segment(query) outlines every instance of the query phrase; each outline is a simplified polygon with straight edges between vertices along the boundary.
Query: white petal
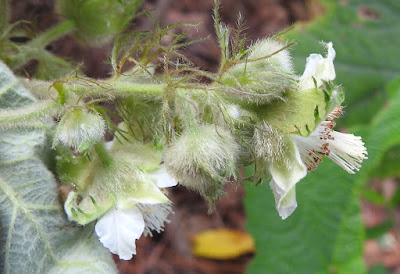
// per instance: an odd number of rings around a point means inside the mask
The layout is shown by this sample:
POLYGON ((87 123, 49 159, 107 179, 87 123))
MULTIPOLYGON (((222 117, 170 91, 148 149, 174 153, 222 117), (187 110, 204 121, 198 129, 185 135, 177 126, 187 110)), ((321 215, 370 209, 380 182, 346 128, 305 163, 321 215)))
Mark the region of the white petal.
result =
POLYGON ((310 77, 314 75, 316 71, 318 63, 323 60, 323 56, 319 54, 310 54, 310 55, 306 60, 306 64, 304 72, 302 76, 301 75, 301 79, 308 77, 310 77))
POLYGON ((163 188, 172 187, 177 185, 177 181, 167 173, 165 166, 164 165, 162 166, 156 170, 150 173, 149 174, 150 177, 152 181, 156 183, 156 184, 159 188, 163 188))
POLYGON ((281 161, 277 161, 270 163, 269 170, 272 176, 272 180, 270 186, 274 193, 277 209, 280 216, 284 219, 290 215, 297 206, 295 195, 295 186, 301 179, 305 177, 307 173, 307 169, 301 159, 300 154, 294 141, 290 136, 286 136, 286 141, 285 145, 286 151, 285 158, 281 161))
POLYGON ((292 188, 285 196, 284 190, 280 189, 277 185, 273 179, 272 179, 270 183, 270 187, 273 192, 275 198, 275 202, 278 206, 279 204, 278 210, 279 216, 283 219, 285 219, 291 215, 297 207, 297 203, 296 199, 295 188, 292 188), (281 197, 285 197, 282 200, 281 197))
POLYGON ((305 70, 302 76, 301 76, 299 85, 301 90, 306 90, 310 89, 315 88, 315 81, 318 88, 323 84, 323 81, 330 81, 335 79, 336 77, 333 61, 336 55, 332 42, 326 44, 327 51, 327 55, 324 59, 320 54, 312 54, 307 58, 305 70))
POLYGON ((103 245, 109 249, 114 254, 119 255, 119 259, 128 260, 132 259, 132 254, 136 254, 136 249, 135 240, 140 238, 143 232, 145 226, 141 211, 136 207, 133 208, 122 210, 113 209, 106 213, 103 217, 99 219, 95 227, 95 231, 103 245))
POLYGON ((171 204, 163 203, 159 204, 138 204, 137 206, 142 213, 144 219, 145 225, 144 234, 145 236, 149 235, 152 236, 152 230, 159 233, 164 230, 165 223, 171 222, 167 218, 170 213, 173 213, 171 204))

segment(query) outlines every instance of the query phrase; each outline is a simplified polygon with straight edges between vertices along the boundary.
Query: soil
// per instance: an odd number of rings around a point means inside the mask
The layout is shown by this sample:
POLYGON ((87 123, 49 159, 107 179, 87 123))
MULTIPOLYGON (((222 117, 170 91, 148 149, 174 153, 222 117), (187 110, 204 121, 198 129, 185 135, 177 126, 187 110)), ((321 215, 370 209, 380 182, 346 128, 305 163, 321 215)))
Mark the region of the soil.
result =
MULTIPOLYGON (((233 260, 214 260, 195 257, 191 251, 191 241, 198 232, 214 228, 230 228, 244 231, 246 218, 242 201, 244 194, 243 187, 232 183, 225 188, 226 195, 217 202, 216 210, 212 215, 207 214, 207 203, 196 193, 179 186, 171 189, 169 196, 173 203, 175 213, 170 217, 171 221, 162 234, 156 234, 152 237, 143 237, 137 241, 137 255, 130 261, 121 261, 114 255, 120 273, 206 273, 210 274, 235 273, 244 273, 247 266, 253 258, 253 254, 247 254, 233 260)), ((224 22, 234 28, 239 14, 245 18, 246 36, 252 41, 275 34, 296 22, 309 20, 315 12, 322 12, 311 1, 301 0, 221 0, 221 16, 224 22)), ((205 70, 216 71, 220 54, 214 31, 212 15, 213 0, 148 0, 142 5, 142 9, 154 9, 153 15, 163 26, 181 22, 199 24, 196 28, 186 29, 193 39, 208 38, 203 42, 192 45, 182 51, 194 64, 205 70)), ((112 46, 111 42, 99 48, 89 47, 81 44, 71 36, 67 36, 49 45, 49 50, 78 64, 82 64, 81 68, 86 75, 95 78, 107 78, 111 69, 108 60, 112 46)), ((34 22, 31 26, 32 31, 41 31, 57 23, 59 17, 54 11, 54 4, 52 0, 28 0, 22 1, 12 0, 13 21, 22 19, 34 22)), ((381 262, 392 269, 393 273, 400 273, 400 247, 397 236, 393 231, 388 245, 384 247, 376 240, 367 241, 365 247, 365 258, 368 266, 381 262)), ((388 217, 385 209, 363 202, 363 218, 367 226, 374 226, 383 222, 388 217)), ((135 20, 135 29, 150 29, 153 25, 147 17, 141 17, 135 20)), ((385 189, 390 188, 394 192, 393 188, 397 190, 397 181, 384 185, 385 189)))

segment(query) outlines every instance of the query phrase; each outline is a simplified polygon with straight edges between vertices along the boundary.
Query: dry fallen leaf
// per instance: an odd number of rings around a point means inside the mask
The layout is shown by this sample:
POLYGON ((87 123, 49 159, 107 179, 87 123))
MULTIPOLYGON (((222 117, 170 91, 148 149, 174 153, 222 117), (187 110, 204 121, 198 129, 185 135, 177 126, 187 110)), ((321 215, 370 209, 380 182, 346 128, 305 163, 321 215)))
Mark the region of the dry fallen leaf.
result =
POLYGON ((201 257, 216 259, 232 259, 247 253, 254 252, 255 248, 253 239, 250 234, 245 232, 241 231, 226 229, 218 229, 214 230, 208 230, 198 234, 194 237, 193 242, 192 251, 194 255, 201 257))

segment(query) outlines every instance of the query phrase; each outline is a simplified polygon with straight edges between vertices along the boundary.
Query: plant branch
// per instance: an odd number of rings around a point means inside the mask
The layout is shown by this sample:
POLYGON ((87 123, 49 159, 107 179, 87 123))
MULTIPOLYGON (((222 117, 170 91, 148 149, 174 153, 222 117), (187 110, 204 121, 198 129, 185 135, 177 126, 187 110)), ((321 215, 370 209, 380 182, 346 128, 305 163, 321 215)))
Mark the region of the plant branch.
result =
MULTIPOLYGON (((72 21, 64 21, 58 25, 45 31, 28 43, 21 48, 22 50, 16 54, 13 58, 13 65, 10 66, 14 68, 21 66, 25 64, 30 60, 36 58, 40 52, 45 51, 45 48, 49 43, 74 30, 75 26, 72 21)), ((0 0, 1 1, 5 0, 0 0)))

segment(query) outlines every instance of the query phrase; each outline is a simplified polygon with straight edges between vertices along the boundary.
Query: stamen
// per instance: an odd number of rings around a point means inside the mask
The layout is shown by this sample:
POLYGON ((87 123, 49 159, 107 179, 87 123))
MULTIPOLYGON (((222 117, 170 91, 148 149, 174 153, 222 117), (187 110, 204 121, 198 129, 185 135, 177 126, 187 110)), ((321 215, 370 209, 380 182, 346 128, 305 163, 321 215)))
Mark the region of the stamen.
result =
POLYGON ((158 204, 137 204, 137 206, 142 213, 145 224, 145 227, 143 233, 146 236, 153 236, 152 230, 158 233, 164 232, 165 223, 171 223, 167 218, 170 213, 173 213, 171 204, 165 203, 160 203, 158 204))
POLYGON ((329 156, 332 160, 348 172, 348 173, 353 174, 360 169, 362 161, 367 158, 367 151, 362 141, 361 137, 351 134, 347 134, 334 131, 333 130, 332 135, 334 139, 329 142, 331 152, 329 156))
POLYGON ((340 116, 342 109, 341 107, 337 107, 328 115, 327 119, 319 124, 315 131, 305 138, 294 134, 293 137, 299 150, 302 160, 307 167, 309 171, 316 169, 318 165, 322 160, 321 154, 327 156, 349 173, 353 174, 360 169, 362 161, 367 158, 367 152, 361 139, 361 137, 334 131, 333 129, 335 125, 334 119, 340 116))

